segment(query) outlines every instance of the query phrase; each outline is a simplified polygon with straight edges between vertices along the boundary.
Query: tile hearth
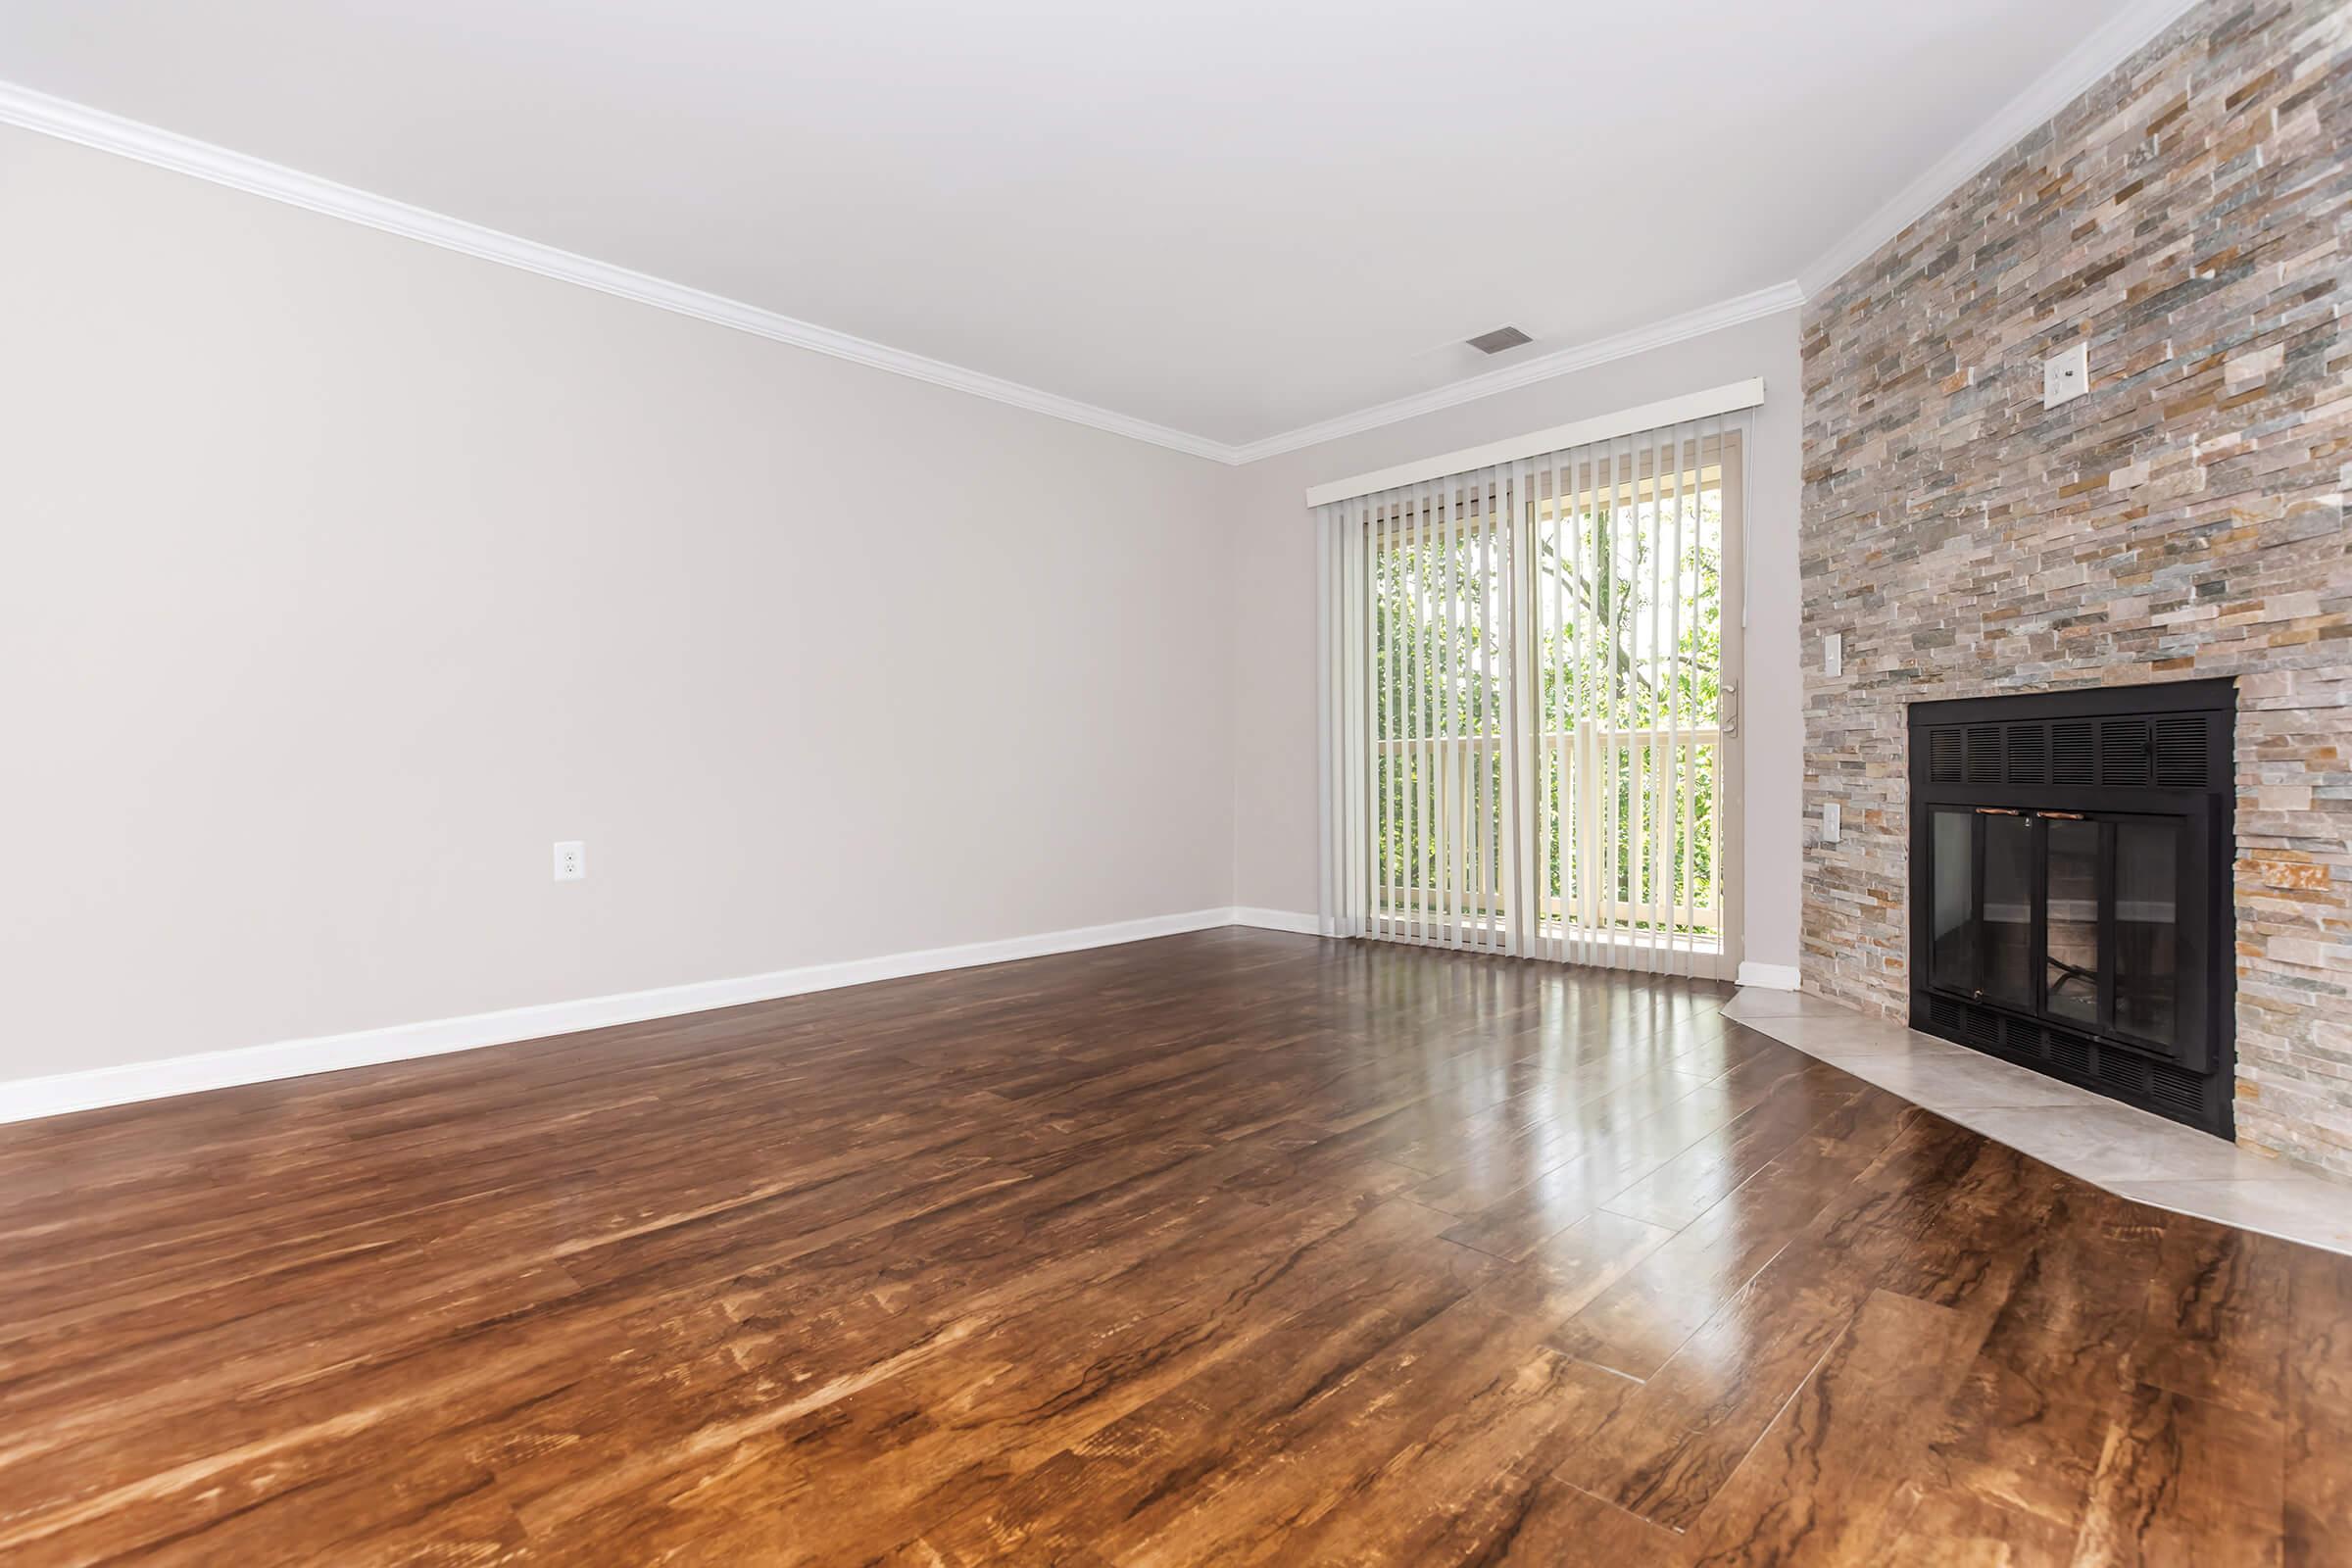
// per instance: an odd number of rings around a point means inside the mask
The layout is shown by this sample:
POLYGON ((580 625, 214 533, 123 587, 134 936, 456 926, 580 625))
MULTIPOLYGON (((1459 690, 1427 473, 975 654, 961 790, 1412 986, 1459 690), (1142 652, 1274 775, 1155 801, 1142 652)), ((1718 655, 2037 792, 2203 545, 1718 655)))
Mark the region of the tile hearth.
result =
POLYGON ((1816 996, 1744 987, 1724 1009, 1724 1015, 2059 1169, 2133 1200, 2331 1250, 2352 1254, 2352 1190, 2112 1100, 1816 996))

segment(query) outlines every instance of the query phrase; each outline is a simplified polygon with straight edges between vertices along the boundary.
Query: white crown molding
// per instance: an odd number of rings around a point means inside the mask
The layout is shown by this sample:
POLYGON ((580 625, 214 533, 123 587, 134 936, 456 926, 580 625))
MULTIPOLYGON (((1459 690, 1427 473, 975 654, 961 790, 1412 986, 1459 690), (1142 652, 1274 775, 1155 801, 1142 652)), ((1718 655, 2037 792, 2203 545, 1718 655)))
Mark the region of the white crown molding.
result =
POLYGON ((2043 123, 2180 15, 2195 0, 2134 0, 1791 280, 1585 344, 1563 348, 1424 392, 1246 443, 1224 443, 861 338, 396 201, 6 82, 0 82, 0 122, 72 141, 280 202, 861 365, 1220 463, 1244 465, 1571 373, 1795 308, 1833 283, 2036 126, 2043 123))
POLYGON ((1399 421, 1648 351, 1798 307, 1805 297, 1792 280, 1588 343, 1561 349, 1447 385, 1238 446, 1232 461, 1245 464, 1399 421))
POLYGON ((1226 444, 898 349, 373 194, 11 83, 0 82, 0 122, 401 236, 925 382, 1213 461, 1234 462, 1226 444))
POLYGON ((414 1058, 674 1016, 859 984, 1120 944, 1222 926, 1306 919, 1271 911, 1218 907, 1081 928, 577 1000, 0 1082, 0 1123, 414 1058))
POLYGON ((374 194, 12 83, 0 82, 0 122, 311 211, 794 346, 1223 464, 1238 465, 1557 376, 1793 307, 1803 300, 1794 283, 1786 283, 1592 343, 1563 349, 1408 398, 1246 444, 1225 443, 878 343, 374 194))
POLYGON ((2013 99, 1798 273, 1803 297, 1814 298, 1937 205, 2038 125, 2045 123, 2186 11, 2196 0, 2134 0, 2061 58, 2013 99))

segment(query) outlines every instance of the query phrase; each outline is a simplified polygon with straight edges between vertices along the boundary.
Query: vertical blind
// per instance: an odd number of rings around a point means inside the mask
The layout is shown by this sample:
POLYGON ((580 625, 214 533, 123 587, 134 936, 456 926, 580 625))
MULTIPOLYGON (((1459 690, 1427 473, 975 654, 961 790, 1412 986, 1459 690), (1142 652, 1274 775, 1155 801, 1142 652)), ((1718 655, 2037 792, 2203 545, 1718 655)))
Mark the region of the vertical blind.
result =
POLYGON ((1325 928, 1329 932, 1670 973, 1728 975, 1738 936, 1727 877, 1737 852, 1736 734, 1741 421, 1720 414, 1347 497, 1317 509, 1324 560, 1325 928))

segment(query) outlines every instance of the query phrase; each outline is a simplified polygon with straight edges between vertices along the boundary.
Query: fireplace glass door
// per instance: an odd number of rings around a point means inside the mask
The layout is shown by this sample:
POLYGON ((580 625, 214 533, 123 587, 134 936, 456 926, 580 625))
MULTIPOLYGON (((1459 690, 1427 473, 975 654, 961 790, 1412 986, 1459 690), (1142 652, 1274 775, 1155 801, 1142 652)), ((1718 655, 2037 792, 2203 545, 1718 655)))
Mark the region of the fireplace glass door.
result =
POLYGON ((2043 827, 2046 923, 2042 1008, 2052 1018, 2095 1029, 2098 1024, 2101 976, 2100 899, 2103 824, 2082 819, 2045 818, 2043 827))
POLYGON ((1933 807, 1928 841, 1931 857, 1930 988, 2172 1058, 2196 1059, 2204 1047, 2196 982, 2183 962, 2202 943, 2193 921, 2194 823, 2179 817, 1940 806, 1933 807))

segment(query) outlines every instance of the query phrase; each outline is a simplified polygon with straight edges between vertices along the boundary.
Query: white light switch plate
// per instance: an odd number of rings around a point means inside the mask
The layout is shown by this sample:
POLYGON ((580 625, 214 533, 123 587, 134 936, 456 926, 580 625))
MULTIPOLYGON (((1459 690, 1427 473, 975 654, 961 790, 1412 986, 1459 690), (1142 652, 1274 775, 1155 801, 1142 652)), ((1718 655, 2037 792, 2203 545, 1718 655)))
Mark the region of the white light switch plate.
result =
POLYGON ((1840 839, 1840 805, 1835 802, 1826 802, 1822 809, 1822 839, 1824 843, 1837 844, 1840 839))
POLYGON ((2043 400, 2045 411, 2082 395, 2088 389, 2086 343, 2079 341, 2070 348, 2044 361, 2043 400))
POLYGON ((563 841, 553 845, 554 878, 559 881, 584 879, 586 871, 584 843, 579 841, 563 841))
POLYGON ((1840 633, 1827 633, 1824 640, 1824 668, 1826 676, 1837 677, 1842 673, 1842 639, 1840 633))

